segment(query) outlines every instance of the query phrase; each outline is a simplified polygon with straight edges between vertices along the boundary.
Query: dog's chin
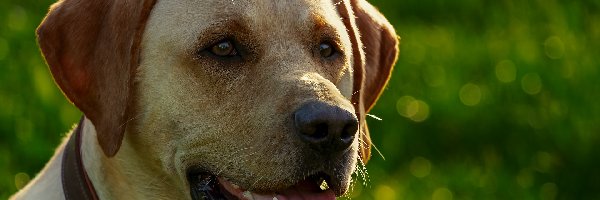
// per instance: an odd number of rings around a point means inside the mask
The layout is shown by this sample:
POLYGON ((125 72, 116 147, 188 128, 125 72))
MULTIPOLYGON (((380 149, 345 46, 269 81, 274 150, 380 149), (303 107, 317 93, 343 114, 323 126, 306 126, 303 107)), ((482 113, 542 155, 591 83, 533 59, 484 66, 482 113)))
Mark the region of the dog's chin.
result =
POLYGON ((342 191, 339 185, 332 182, 330 176, 322 172, 316 173, 308 177, 285 189, 274 191, 251 191, 241 187, 233 183, 226 178, 217 176, 210 173, 194 170, 190 170, 187 175, 191 196, 193 200, 238 200, 271 200, 276 199, 280 200, 289 199, 303 199, 326 200, 335 200, 336 196, 344 192, 334 192, 337 191, 342 191))

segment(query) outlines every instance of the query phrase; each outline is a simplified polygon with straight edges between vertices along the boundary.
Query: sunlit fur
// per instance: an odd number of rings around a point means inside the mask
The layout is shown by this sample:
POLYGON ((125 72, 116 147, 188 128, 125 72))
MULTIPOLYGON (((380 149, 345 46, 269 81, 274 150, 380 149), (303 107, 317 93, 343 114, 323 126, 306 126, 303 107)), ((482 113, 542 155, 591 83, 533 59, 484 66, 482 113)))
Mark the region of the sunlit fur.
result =
MULTIPOLYGON (((160 0, 155 5, 148 20, 141 45, 140 64, 135 74, 135 114, 126 122, 127 130, 121 147, 115 157, 106 157, 97 141, 94 125, 87 118, 84 122, 83 153, 84 165, 101 199, 190 199, 185 170, 191 167, 198 167, 223 177, 247 189, 257 191, 274 191, 289 187, 312 173, 305 163, 307 158, 295 137, 291 120, 292 113, 305 102, 316 100, 327 102, 355 113, 350 100, 353 94, 352 47, 347 31, 333 1, 293 0, 264 1, 260 0, 221 0, 201 1, 179 0, 160 0), (242 25, 239 31, 247 34, 243 42, 255 49, 254 54, 241 64, 224 64, 216 60, 196 57, 198 48, 212 41, 206 39, 227 31, 221 27, 232 21, 242 25), (332 39, 339 43, 340 58, 330 62, 322 60, 311 51, 321 43, 321 39, 332 39), (320 35, 315 35, 315 28, 328 29, 320 35)), ((61 147, 39 176, 13 199, 63 199, 60 178, 61 147)), ((322 165, 335 166, 336 176, 341 182, 341 191, 347 190, 358 159, 358 136, 346 154, 339 156, 334 163, 323 161, 322 165)))
MULTIPOLYGON (((185 185, 185 171, 188 167, 197 165, 204 169, 228 178, 244 188, 261 191, 272 191, 288 187, 310 174, 303 169, 304 158, 290 125, 291 114, 303 103, 313 100, 321 100, 354 112, 349 99, 352 94, 351 57, 350 43, 344 26, 331 1, 235 1, 159 1, 155 7, 148 23, 142 49, 142 62, 138 72, 139 116, 133 122, 132 134, 127 133, 126 141, 144 157, 157 162, 150 165, 162 167, 164 177, 173 177, 172 183, 181 186, 185 185), (214 61, 190 60, 196 44, 211 27, 228 20, 240 20, 247 27, 254 46, 258 48, 258 59, 246 65, 223 66, 218 64, 211 66, 214 61), (337 66, 322 65, 311 52, 311 44, 317 47, 321 41, 306 42, 315 26, 315 15, 334 28, 340 39, 344 63, 337 66), (200 9, 209 7, 217 9, 200 9)), ((339 169, 347 184, 357 159, 358 141, 355 141, 346 157, 340 161, 339 169)))

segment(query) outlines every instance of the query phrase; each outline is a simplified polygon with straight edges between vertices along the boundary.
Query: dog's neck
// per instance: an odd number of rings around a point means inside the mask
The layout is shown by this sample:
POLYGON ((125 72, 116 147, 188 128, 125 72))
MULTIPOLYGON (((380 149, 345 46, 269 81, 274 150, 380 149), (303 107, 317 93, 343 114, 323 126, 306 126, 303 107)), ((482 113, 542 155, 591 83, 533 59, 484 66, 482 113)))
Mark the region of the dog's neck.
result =
POLYGON ((120 150, 115 156, 110 158, 105 156, 98 142, 95 128, 89 119, 85 118, 83 125, 82 144, 81 150, 84 166, 93 184, 100 199, 185 199, 190 198, 187 192, 182 188, 181 183, 176 183, 172 176, 168 175, 160 170, 160 163, 145 158, 144 152, 133 147, 127 132, 120 150))

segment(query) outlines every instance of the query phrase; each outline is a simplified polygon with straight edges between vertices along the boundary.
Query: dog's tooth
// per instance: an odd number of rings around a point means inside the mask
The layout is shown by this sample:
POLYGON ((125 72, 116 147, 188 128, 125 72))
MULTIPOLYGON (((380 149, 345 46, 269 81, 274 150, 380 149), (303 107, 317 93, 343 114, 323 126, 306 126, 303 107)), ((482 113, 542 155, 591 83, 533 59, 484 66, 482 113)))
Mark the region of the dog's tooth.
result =
POLYGON ((324 191, 328 189, 329 189, 328 182, 327 184, 326 180, 323 180, 320 184, 320 186, 319 186, 322 191, 324 191))
POLYGON ((248 191, 244 191, 243 194, 244 197, 248 200, 255 200, 253 196, 252 192, 248 191))

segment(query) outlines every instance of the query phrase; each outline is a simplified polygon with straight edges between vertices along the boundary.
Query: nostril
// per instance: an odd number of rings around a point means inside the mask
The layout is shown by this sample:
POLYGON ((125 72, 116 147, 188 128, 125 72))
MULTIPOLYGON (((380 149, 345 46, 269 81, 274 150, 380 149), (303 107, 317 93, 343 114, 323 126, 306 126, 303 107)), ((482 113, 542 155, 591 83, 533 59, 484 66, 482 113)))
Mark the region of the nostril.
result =
POLYGON ((357 123, 353 122, 351 122, 345 126, 340 137, 343 142, 350 142, 355 139, 354 138, 358 129, 358 127, 357 123))
POLYGON ((328 124, 323 122, 318 122, 320 123, 309 123, 305 125, 300 125, 302 126, 298 127, 301 134, 303 136, 307 139, 311 140, 312 141, 318 141, 327 138, 327 137, 329 133, 329 126, 328 124))
POLYGON ((315 126, 315 132, 311 135, 308 136, 312 137, 316 139, 319 139, 326 138, 328 134, 328 132, 329 126, 325 123, 320 123, 316 125, 315 126))

